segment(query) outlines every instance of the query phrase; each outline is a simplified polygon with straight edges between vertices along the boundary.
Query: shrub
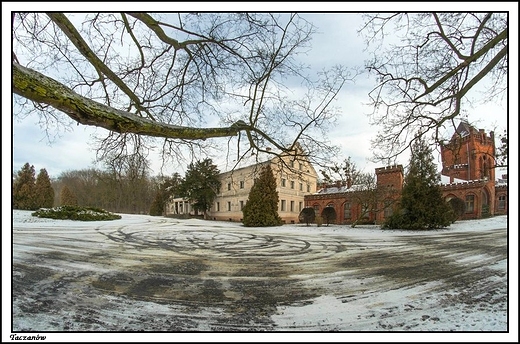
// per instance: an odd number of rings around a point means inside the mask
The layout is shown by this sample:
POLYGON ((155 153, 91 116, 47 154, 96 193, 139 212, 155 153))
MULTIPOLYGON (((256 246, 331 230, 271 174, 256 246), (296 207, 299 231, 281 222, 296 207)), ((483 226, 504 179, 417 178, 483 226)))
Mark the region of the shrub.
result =
POLYGON ((322 217, 327 226, 331 223, 335 222, 337 217, 335 209, 331 206, 328 206, 324 208, 322 212, 322 217))
POLYGON ((121 216, 116 214, 111 213, 102 209, 90 207, 66 206, 60 206, 62 207, 50 208, 43 208, 31 214, 34 216, 42 218, 61 219, 65 219, 83 221, 103 221, 110 220, 121 219, 121 216))
POLYGON ((453 224, 456 220, 457 220, 464 214, 465 210, 465 203, 462 199, 455 197, 451 199, 448 202, 451 207, 452 213, 452 217, 451 219, 453 224))
POLYGON ((306 223, 308 227, 310 223, 314 222, 315 218, 315 212, 313 208, 311 207, 305 207, 307 208, 303 208, 299 215, 299 219, 300 223, 306 223))

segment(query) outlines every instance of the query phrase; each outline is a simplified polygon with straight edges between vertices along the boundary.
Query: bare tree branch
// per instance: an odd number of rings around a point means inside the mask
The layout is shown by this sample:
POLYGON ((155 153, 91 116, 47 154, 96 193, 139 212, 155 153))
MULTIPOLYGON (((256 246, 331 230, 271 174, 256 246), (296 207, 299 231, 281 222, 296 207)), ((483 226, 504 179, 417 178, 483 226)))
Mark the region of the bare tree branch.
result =
POLYGON ((340 68, 322 74, 316 80, 307 74, 308 67, 298 62, 296 56, 308 48, 315 28, 297 14, 284 13, 122 13, 16 13, 12 16, 13 30, 13 93, 32 101, 41 117, 56 110, 55 119, 61 111, 78 123, 101 127, 121 135, 108 134, 106 138, 98 140, 98 156, 106 157, 102 150, 112 150, 118 144, 126 153, 132 144, 135 152, 141 154, 155 147, 162 147, 162 156, 181 156, 183 149, 202 148, 201 140, 225 137, 238 137, 242 152, 265 152, 269 146, 276 155, 285 152, 298 141, 307 149, 307 153, 316 157, 333 149, 326 139, 325 131, 339 113, 332 105, 344 83, 348 81, 340 68), (126 141, 130 135, 142 135, 147 138, 126 141), (159 146, 151 138, 163 138, 159 146), (303 91, 295 94, 293 84, 303 91))
POLYGON ((443 142, 448 127, 457 128, 456 120, 471 105, 471 96, 475 94, 477 85, 483 87, 485 94, 478 100, 482 102, 498 100, 507 92, 508 22, 506 13, 401 13, 386 15, 366 14, 367 21, 362 30, 367 38, 367 43, 383 42, 384 32, 392 30, 396 35, 402 34, 398 42, 394 41, 384 49, 379 46, 373 60, 367 62, 367 68, 376 75, 378 83, 370 93, 374 111, 371 115, 371 123, 380 128, 376 137, 372 142, 376 161, 394 162, 399 155, 411 148, 413 142, 422 137, 427 137, 432 146, 443 142), (487 87, 482 83, 488 80, 487 87))
POLYGON ((182 139, 197 140, 218 137, 234 136, 241 130, 250 129, 244 122, 238 122, 229 127, 217 128, 199 128, 176 126, 157 122, 120 110, 112 108, 84 97, 76 93, 69 88, 53 79, 16 63, 12 63, 13 71, 13 92, 35 102, 48 104, 65 113, 74 120, 81 124, 101 127, 119 133, 131 133, 150 136, 182 139))

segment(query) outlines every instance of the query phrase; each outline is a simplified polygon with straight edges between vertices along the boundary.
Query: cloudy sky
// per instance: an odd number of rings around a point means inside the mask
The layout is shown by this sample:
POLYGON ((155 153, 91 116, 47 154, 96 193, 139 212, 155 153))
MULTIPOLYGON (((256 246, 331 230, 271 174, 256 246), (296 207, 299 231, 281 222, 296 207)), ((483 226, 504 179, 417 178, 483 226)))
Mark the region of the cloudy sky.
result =
MULTIPOLYGON (((10 104, 3 103, 4 115, 2 119, 4 147, 12 148, 11 170, 17 171, 27 162, 35 166, 37 172, 42 168, 46 168, 51 177, 57 177, 62 171, 82 169, 94 166, 95 152, 90 148, 92 144, 92 134, 104 133, 105 129, 83 126, 73 126, 69 132, 61 130, 57 136, 48 137, 39 124, 39 118, 30 115, 22 119, 11 117, 11 123, 6 122, 10 118, 4 114, 11 112, 10 104), (8 137, 12 138, 11 142, 5 142, 8 137)), ((319 11, 325 9, 334 9, 335 13, 307 13, 303 15, 318 28, 319 33, 314 37, 311 50, 305 58, 318 70, 338 64, 350 67, 363 67, 364 61, 369 55, 363 51, 365 47, 362 38, 356 33, 362 23, 359 15, 343 12, 374 10, 375 3, 370 6, 351 3, 340 3, 328 8, 325 2, 317 6, 302 2, 300 11, 319 11)), ((376 134, 377 128, 370 125, 367 115, 371 109, 365 105, 368 101, 368 93, 374 85, 374 81, 365 74, 358 77, 355 82, 346 85, 339 96, 335 105, 341 107, 342 115, 336 128, 330 134, 331 141, 342 146, 342 160, 350 155, 358 167, 366 172, 372 172, 377 165, 367 160, 371 156, 370 139, 376 134)), ((482 106, 469 114, 469 120, 477 123, 488 131, 496 127, 507 128, 507 103, 482 106)), ((158 174, 161 163, 160 156, 151 157, 154 174, 158 174)), ((10 17, 2 21, 4 37, 10 35, 10 17)), ((4 69, 9 66, 10 54, 5 48, 3 53, 4 69)), ((12 99, 8 87, 3 87, 3 99, 12 99)), ((513 77, 511 86, 517 87, 517 71, 509 73, 513 77)), ((161 171, 167 174, 175 172, 175 168, 166 168, 161 171)), ((510 127, 516 128, 517 116, 511 119, 510 127)), ((406 10, 411 10, 418 4, 408 3, 406 10)), ((517 7, 515 7, 516 26, 518 24, 517 7)), ((271 10, 295 10, 281 7, 271 10)), ((406 164, 409 158, 403 157, 401 163, 406 164)), ((1 16, 6 17, 9 13, 3 10, 1 16)), ((23 10, 13 4, 13 10, 23 10)), ((517 34, 518 30, 511 29, 511 34, 517 34)), ((511 49, 510 53, 517 53, 518 49, 511 49)), ((4 157, 11 155, 4 150, 4 157)), ((507 9, 514 9, 511 3, 507 9)), ((510 103, 517 110, 517 104, 510 103)), ((396 10, 389 6, 386 10, 396 10)), ((510 43, 518 41, 511 38, 510 43)), ((493 10, 499 9, 494 4, 493 10)), ((510 63, 516 68, 518 64, 510 63)), ((512 149, 516 149, 512 143, 512 149)))

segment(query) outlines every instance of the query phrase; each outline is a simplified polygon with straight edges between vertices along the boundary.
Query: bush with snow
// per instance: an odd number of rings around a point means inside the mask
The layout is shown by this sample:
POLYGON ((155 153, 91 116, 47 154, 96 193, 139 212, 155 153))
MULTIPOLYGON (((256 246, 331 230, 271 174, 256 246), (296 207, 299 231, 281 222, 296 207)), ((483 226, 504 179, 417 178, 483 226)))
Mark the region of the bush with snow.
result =
POLYGON ((91 207, 86 207, 72 206, 69 205, 52 208, 42 208, 32 214, 32 216, 36 216, 42 218, 61 219, 65 219, 83 221, 103 221, 110 220, 121 219, 121 215, 114 214, 102 209, 91 207))

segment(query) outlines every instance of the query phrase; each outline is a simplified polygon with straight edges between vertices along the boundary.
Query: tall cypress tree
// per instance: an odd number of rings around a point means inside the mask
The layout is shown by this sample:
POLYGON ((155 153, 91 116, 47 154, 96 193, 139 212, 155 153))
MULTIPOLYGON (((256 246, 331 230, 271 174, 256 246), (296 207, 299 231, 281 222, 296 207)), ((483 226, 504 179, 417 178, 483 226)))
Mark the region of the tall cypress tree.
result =
POLYGON ((29 164, 30 163, 25 163, 21 170, 17 174, 16 178, 13 183, 13 209, 34 210, 38 208, 35 196, 35 170, 34 166, 29 164))
POLYGON ((253 187, 251 188, 247 202, 243 209, 243 224, 248 227, 255 226, 260 227, 273 226, 277 226, 283 223, 277 211, 279 197, 276 188, 276 180, 270 165, 263 166, 263 168, 259 176, 255 181, 253 187))
POLYGON ((54 204, 54 190, 52 187, 50 179, 46 169, 41 169, 36 179, 35 187, 36 201, 38 208, 52 208, 54 204))
POLYGON ((451 222, 451 208, 448 203, 444 201, 439 183, 440 177, 436 170, 436 167, 431 149, 422 138, 414 143, 408 172, 405 177, 399 209, 386 221, 383 227, 388 228, 415 229, 430 229, 447 227, 451 222))

